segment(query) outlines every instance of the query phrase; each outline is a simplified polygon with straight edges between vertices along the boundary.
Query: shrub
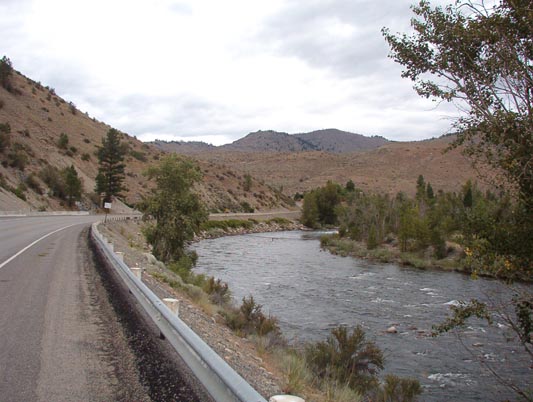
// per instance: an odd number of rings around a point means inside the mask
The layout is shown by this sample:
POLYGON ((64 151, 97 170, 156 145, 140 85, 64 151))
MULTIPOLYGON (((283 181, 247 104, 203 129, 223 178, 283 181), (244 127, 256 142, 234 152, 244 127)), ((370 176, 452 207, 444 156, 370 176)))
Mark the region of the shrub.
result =
POLYGON ((27 189, 27 187, 23 184, 25 183, 20 183, 18 187, 16 188, 10 187, 12 186, 7 186, 6 190, 10 191, 19 198, 23 200, 24 201, 26 201, 26 197, 24 193, 27 189))
POLYGON ((19 143, 15 143, 12 147, 11 151, 7 155, 7 162, 10 167, 16 168, 22 171, 24 170, 29 160, 26 149, 23 145, 19 143))
POLYGON ((39 176, 47 185, 50 189, 50 195, 60 198, 65 198, 65 187, 60 171, 55 166, 47 165, 39 172, 39 176))
POLYGON ((74 154, 78 153, 77 152, 77 148, 73 146, 72 146, 68 149, 74 154))
POLYGON ((350 335, 346 327, 341 326, 333 329, 327 340, 306 347, 306 356, 312 370, 319 378, 334 380, 349 384, 351 388, 362 393, 366 393, 379 385, 377 374, 383 368, 384 360, 382 351, 372 342, 366 341, 363 329, 359 326, 355 327, 350 335))
POLYGON ((11 141, 10 135, 11 129, 9 123, 3 123, 5 124, 0 124, 0 153, 4 152, 3 151, 9 147, 11 141))
POLYGON ((2 109, 3 108, 5 104, 3 100, 0 100, 0 109, 2 109))
POLYGON ((138 160, 142 162, 146 162, 147 160, 146 155, 142 152, 134 150, 131 150, 130 153, 131 156, 138 160))
POLYGON ((57 142, 57 146, 62 149, 67 149, 67 148, 69 141, 68 135, 64 133, 61 133, 59 138, 57 142))
POLYGON ((86 138, 84 138, 83 141, 88 144, 91 142, 90 139, 86 138))
POLYGON ((244 201, 242 203, 241 201, 241 206, 244 212, 247 213, 253 213, 255 210, 248 202, 244 201))
POLYGON ((82 160, 85 161, 89 161, 90 159, 90 154, 88 153, 83 153, 81 157, 82 160))
POLYGON ((37 193, 41 195, 43 194, 43 190, 35 174, 31 173, 30 175, 26 177, 25 181, 26 185, 37 193))
POLYGON ((416 397, 422 393, 422 389, 420 384, 417 380, 408 378, 400 378, 394 375, 390 375, 385 376, 385 380, 383 386, 378 391, 375 399, 379 402, 399 402, 416 400, 416 397))
POLYGON ((230 310, 223 313, 225 317, 227 325, 232 329, 245 336, 256 334, 260 336, 263 336, 270 333, 280 334, 280 330, 276 318, 271 316, 267 317, 262 311, 262 305, 256 304, 252 295, 248 298, 244 297, 242 300, 242 304, 238 310, 230 310))
POLYGON ((225 305, 229 303, 231 299, 231 293, 227 283, 223 282, 219 279, 215 279, 214 277, 210 277, 205 283, 203 287, 204 292, 208 294, 211 302, 218 305, 225 305))

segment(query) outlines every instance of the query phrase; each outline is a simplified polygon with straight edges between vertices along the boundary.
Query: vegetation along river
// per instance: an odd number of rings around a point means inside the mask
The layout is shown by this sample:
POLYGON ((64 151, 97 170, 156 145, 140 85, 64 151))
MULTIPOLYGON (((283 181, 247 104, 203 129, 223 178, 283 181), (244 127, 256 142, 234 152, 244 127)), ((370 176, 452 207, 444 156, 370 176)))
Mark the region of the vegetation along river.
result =
POLYGON ((485 279, 473 280, 463 274, 435 271, 426 271, 335 256, 320 249, 319 232, 280 232, 226 237, 201 241, 193 246, 199 256, 196 272, 212 275, 228 283, 237 302, 251 294, 257 302, 263 305, 263 310, 277 317, 284 334, 290 341, 316 341, 326 339, 331 329, 341 324, 350 327, 360 324, 384 352, 386 359, 386 372, 417 378, 425 388, 421 401, 488 401, 514 398, 514 394, 498 382, 483 365, 489 365, 497 370, 499 374, 523 386, 531 382, 533 374, 526 355, 518 344, 510 340, 510 330, 498 319, 490 326, 481 320, 473 321, 463 330, 434 338, 429 336, 432 325, 440 323, 447 317, 450 305, 460 300, 478 299, 504 302, 512 297, 512 290, 501 282, 485 279), (393 324, 399 333, 391 334, 385 332, 393 324))

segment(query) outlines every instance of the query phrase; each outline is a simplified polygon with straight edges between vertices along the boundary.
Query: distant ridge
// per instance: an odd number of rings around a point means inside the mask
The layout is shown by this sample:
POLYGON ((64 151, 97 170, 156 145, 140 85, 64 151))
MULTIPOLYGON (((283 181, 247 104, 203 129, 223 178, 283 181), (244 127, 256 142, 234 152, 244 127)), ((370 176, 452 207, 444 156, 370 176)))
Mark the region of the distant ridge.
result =
POLYGON ((197 141, 166 141, 157 139, 150 143, 163 151, 170 151, 175 152, 181 154, 193 154, 212 150, 218 148, 208 143, 197 141))
POLYGON ((382 136, 375 136, 369 137, 359 134, 352 133, 335 129, 325 129, 301 134, 296 134, 295 137, 299 138, 313 145, 318 150, 335 153, 347 153, 362 150, 369 150, 377 148, 390 142, 382 136))
POLYGON ((181 141, 175 142, 156 141, 152 143, 161 150, 185 154, 192 154, 217 150, 248 152, 289 152, 320 151, 332 153, 347 153, 362 150, 372 150, 390 142, 384 138, 377 136, 370 137, 334 129, 325 129, 311 132, 291 135, 287 133, 270 130, 254 132, 232 143, 217 147, 201 142, 185 142, 181 141))

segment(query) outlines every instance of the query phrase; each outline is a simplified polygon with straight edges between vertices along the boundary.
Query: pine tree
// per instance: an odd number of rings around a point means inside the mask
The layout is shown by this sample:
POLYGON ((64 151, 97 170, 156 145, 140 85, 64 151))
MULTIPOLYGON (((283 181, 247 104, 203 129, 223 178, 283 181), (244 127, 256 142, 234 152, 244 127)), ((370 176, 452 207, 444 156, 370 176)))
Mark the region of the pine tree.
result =
POLYGON ((125 153, 124 148, 121 144, 120 139, 120 133, 115 129, 110 129, 106 137, 102 139, 102 145, 98 150, 98 156, 99 166, 95 190, 99 194, 104 194, 104 202, 109 202, 112 196, 118 196, 125 188, 122 183, 125 177, 124 172, 125 164, 123 162, 125 153))
POLYGON ((75 201, 80 199, 82 191, 82 184, 80 179, 73 165, 62 170, 63 176, 65 193, 65 197, 69 206, 72 206, 75 201))

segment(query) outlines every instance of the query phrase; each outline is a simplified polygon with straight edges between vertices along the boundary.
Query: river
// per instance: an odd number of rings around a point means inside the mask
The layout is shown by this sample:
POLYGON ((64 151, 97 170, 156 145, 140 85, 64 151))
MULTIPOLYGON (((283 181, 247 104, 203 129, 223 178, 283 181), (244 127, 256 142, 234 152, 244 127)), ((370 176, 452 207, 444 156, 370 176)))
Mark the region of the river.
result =
POLYGON ((284 335, 292 342, 325 340, 332 328, 342 324, 351 327, 362 325, 368 336, 384 351, 386 372, 418 379, 424 387, 422 401, 498 401, 507 398, 514 399, 514 394, 496 380, 483 366, 488 365, 497 369, 500 374, 523 386, 532 383, 533 373, 528 358, 519 345, 509 340, 510 332, 502 320, 496 320, 492 326, 480 320, 474 320, 463 330, 433 338, 429 335, 432 325, 439 323, 447 317, 450 305, 460 300, 480 299, 506 303, 512 296, 512 290, 501 282, 487 279, 473 280, 462 274, 437 271, 424 271, 387 264, 372 263, 364 260, 336 256, 320 249, 319 232, 300 232, 296 231, 225 237, 201 241, 191 246, 200 256, 195 272, 212 275, 228 283, 238 304, 244 296, 253 295, 257 302, 263 305, 263 310, 277 317, 284 335), (399 333, 391 334, 385 332, 393 324, 399 333))

